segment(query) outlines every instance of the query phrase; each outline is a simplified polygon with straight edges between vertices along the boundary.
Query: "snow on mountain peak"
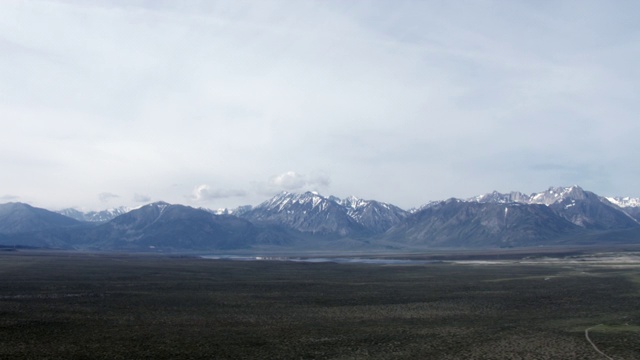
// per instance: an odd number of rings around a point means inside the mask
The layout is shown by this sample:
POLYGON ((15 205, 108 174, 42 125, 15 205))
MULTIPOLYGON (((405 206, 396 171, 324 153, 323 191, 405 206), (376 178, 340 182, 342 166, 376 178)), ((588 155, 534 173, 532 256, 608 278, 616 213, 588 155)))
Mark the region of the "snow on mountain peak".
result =
POLYGON ((156 207, 160 210, 161 214, 166 208, 170 206, 170 204, 163 201, 159 201, 157 202, 156 202, 149 204, 151 206, 156 207))
POLYGON ((588 195, 586 193, 582 188, 576 185, 566 187, 550 187, 545 191, 528 195, 518 192, 512 192, 505 194, 495 191, 467 199, 466 201, 484 203, 510 203, 533 204, 538 204, 549 205, 569 199, 574 200, 581 200, 586 199, 588 195))
POLYGON ((291 194, 285 191, 283 191, 277 195, 261 204, 259 207, 268 208, 266 209, 272 210, 278 207, 278 211, 282 210, 282 209, 291 199, 291 194))
POLYGON ((354 210, 367 206, 370 202, 359 198, 355 196, 351 195, 344 199, 338 201, 339 204, 349 209, 354 210))
POLYGON ((640 198, 624 197, 606 197, 604 198, 613 204, 624 208, 635 208, 640 207, 640 198))
POLYGON ((465 200, 469 202, 488 203, 498 203, 502 204, 521 203, 529 203, 531 197, 520 192, 513 191, 509 193, 501 193, 497 191, 493 191, 492 193, 488 193, 483 195, 476 196, 465 200))
POLYGON ((271 199, 258 206, 258 207, 272 211, 277 211, 279 212, 295 204, 302 205, 310 205, 312 209, 313 209, 320 205, 323 210, 326 206, 327 202, 332 201, 315 192, 310 191, 300 194, 283 192, 275 196, 271 199))
POLYGON ((562 201, 566 199, 574 199, 572 200, 581 199, 585 199, 587 196, 582 188, 576 185, 568 187, 551 187, 547 190, 536 194, 532 194, 529 203, 534 204, 539 204, 550 205, 562 201))
POLYGON ((77 220, 82 221, 98 223, 103 223, 111 220, 116 217, 135 209, 131 207, 121 206, 122 207, 111 208, 99 211, 84 211, 73 208, 69 208, 57 211, 57 213, 70 217, 77 220))

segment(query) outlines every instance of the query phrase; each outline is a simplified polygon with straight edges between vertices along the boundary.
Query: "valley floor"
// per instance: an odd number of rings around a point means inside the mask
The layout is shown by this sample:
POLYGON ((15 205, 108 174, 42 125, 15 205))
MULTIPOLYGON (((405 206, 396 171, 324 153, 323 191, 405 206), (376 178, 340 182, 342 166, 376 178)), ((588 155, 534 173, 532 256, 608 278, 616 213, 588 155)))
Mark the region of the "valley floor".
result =
POLYGON ((27 251, 0 251, 0 359, 173 359, 357 359, 605 359, 594 347, 613 359, 640 359, 640 266, 634 253, 596 254, 552 258, 544 256, 515 260, 468 259, 455 262, 412 264, 314 263, 279 261, 236 261, 203 259, 194 257, 27 251))

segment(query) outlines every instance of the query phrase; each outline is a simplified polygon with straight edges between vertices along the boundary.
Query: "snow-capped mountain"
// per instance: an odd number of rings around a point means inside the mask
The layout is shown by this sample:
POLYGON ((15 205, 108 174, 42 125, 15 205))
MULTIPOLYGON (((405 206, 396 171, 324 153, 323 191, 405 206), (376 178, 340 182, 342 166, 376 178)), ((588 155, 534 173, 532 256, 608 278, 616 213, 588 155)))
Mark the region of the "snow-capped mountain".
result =
POLYGON ((408 210, 409 215, 410 214, 413 214, 425 209, 429 208, 438 204, 442 202, 442 200, 436 200, 432 201, 429 201, 429 202, 418 207, 412 208, 408 210))
POLYGON ((545 191, 528 195, 516 191, 504 194, 496 191, 467 199, 466 201, 484 203, 513 203, 550 205, 564 200, 568 198, 573 200, 584 199, 586 195, 584 190, 576 185, 568 187, 551 187, 545 191))
POLYGON ((606 197, 605 199, 615 205, 621 208, 625 212, 635 219, 635 220, 640 222, 640 198, 626 197, 606 197))
POLYGON ((618 206, 623 208, 632 207, 640 207, 640 198, 624 197, 605 197, 608 201, 618 206))
POLYGON ((408 216, 408 212, 390 204, 373 200, 366 200, 360 199, 354 196, 350 196, 342 200, 339 199, 336 201, 346 209, 349 216, 357 222, 375 233, 382 233, 394 226, 402 222, 408 216))
POLYGON ((562 218, 546 205, 532 204, 466 201, 452 198, 427 207, 412 214, 401 224, 391 229, 383 235, 388 242, 437 247, 514 247, 547 244, 551 241, 578 233, 583 229, 562 218))
POLYGON ((0 204, 0 245, 140 251, 199 251, 275 246, 279 249, 313 249, 334 250, 340 247, 366 249, 426 247, 508 247, 571 244, 640 244, 640 200, 632 198, 602 197, 576 186, 550 188, 545 191, 528 195, 518 192, 503 194, 496 191, 464 200, 454 198, 444 201, 431 202, 415 210, 405 211, 395 206, 374 200, 366 200, 351 196, 343 199, 332 196, 326 197, 314 192, 298 194, 283 192, 255 207, 247 206, 216 211, 158 202, 132 210, 121 208, 81 217, 83 223, 70 218, 74 211, 66 211, 67 216, 21 204, 0 204), (97 222, 90 225, 87 220, 97 222))
POLYGON ((409 214, 397 206, 372 200, 365 200, 352 196, 345 199, 341 199, 333 196, 325 197, 315 192, 306 192, 302 194, 284 192, 238 216, 244 217, 252 221, 274 223, 294 228, 299 231, 320 234, 335 234, 341 236, 348 236, 381 233, 398 224, 409 214))
POLYGON ((558 196, 556 201, 548 205, 552 209, 564 218, 579 226, 587 229, 602 230, 625 229, 636 227, 640 227, 640 224, 628 214, 618 208, 605 199, 593 193, 574 186, 567 191, 561 192, 558 196))
POLYGON ((483 203, 517 203, 530 205, 535 204, 545 205, 549 207, 562 217, 580 227, 592 229, 622 229, 635 227, 640 225, 629 213, 623 211, 607 199, 585 190, 575 185, 568 187, 551 187, 545 191, 528 195, 517 192, 512 192, 508 194, 502 194, 496 191, 469 199, 467 201, 483 203))
POLYGON ((132 208, 126 207, 122 207, 112 208, 100 211, 94 211, 84 212, 73 208, 69 208, 57 211, 60 214, 74 219, 80 221, 98 223, 102 223, 107 222, 113 219, 118 216, 122 215, 132 210, 132 208))
POLYGON ((216 215, 229 215, 240 216, 245 213, 249 211, 253 208, 251 205, 244 205, 233 209, 225 208, 213 209, 203 208, 199 208, 201 209, 216 215))
POLYGON ((528 203, 533 204, 542 204, 547 206, 571 200, 575 201, 580 200, 585 200, 592 197, 593 193, 584 191, 581 187, 576 185, 568 187, 551 187, 547 190, 539 193, 535 193, 530 196, 528 203))
POLYGON ((355 235, 365 232, 365 228, 349 216, 345 208, 334 200, 325 197, 315 192, 307 192, 299 194, 283 192, 255 207, 241 216, 251 221, 262 223, 278 224, 306 233, 328 235, 333 234, 341 236, 355 235))
POLYGON ((531 197, 520 192, 511 192, 507 194, 500 193, 494 190, 493 192, 467 199, 467 201, 482 203, 494 203, 498 204, 511 203, 529 203, 531 197))

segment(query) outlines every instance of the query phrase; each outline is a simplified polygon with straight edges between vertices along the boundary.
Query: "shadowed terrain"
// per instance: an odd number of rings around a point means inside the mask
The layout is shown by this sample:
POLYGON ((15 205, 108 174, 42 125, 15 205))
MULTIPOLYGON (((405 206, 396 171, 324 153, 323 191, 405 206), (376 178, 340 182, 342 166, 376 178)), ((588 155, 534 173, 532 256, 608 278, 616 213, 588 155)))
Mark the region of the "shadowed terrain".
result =
POLYGON ((97 359, 151 358, 224 359, 363 358, 382 359, 409 358, 458 359, 602 359, 585 338, 585 330, 592 327, 588 336, 603 352, 616 359, 640 358, 638 343, 640 273, 638 269, 574 264, 500 264, 466 265, 446 263, 407 266, 385 265, 206 260, 197 258, 25 251, 0 252, 0 359, 40 358, 97 359))

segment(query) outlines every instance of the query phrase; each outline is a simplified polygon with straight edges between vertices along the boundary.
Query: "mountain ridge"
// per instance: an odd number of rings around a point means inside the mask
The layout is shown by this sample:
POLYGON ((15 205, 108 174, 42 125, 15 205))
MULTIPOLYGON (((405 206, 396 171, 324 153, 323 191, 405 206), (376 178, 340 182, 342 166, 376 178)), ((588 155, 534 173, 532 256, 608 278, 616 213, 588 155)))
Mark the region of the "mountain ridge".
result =
POLYGON ((520 192, 500 193, 495 191, 467 199, 452 199, 430 202, 417 209, 406 211, 392 204, 350 196, 342 199, 334 196, 325 197, 316 192, 293 193, 283 192, 257 205, 222 211, 195 208, 185 205, 156 202, 126 212, 108 211, 109 220, 78 221, 50 211, 18 203, 0 205, 0 245, 19 245, 102 250, 137 251, 197 251, 258 248, 339 250, 354 247, 364 249, 405 248, 466 248, 544 246, 591 242, 611 242, 640 243, 640 202, 628 197, 606 198, 575 185, 568 187, 550 187, 544 191, 528 195, 520 192))

